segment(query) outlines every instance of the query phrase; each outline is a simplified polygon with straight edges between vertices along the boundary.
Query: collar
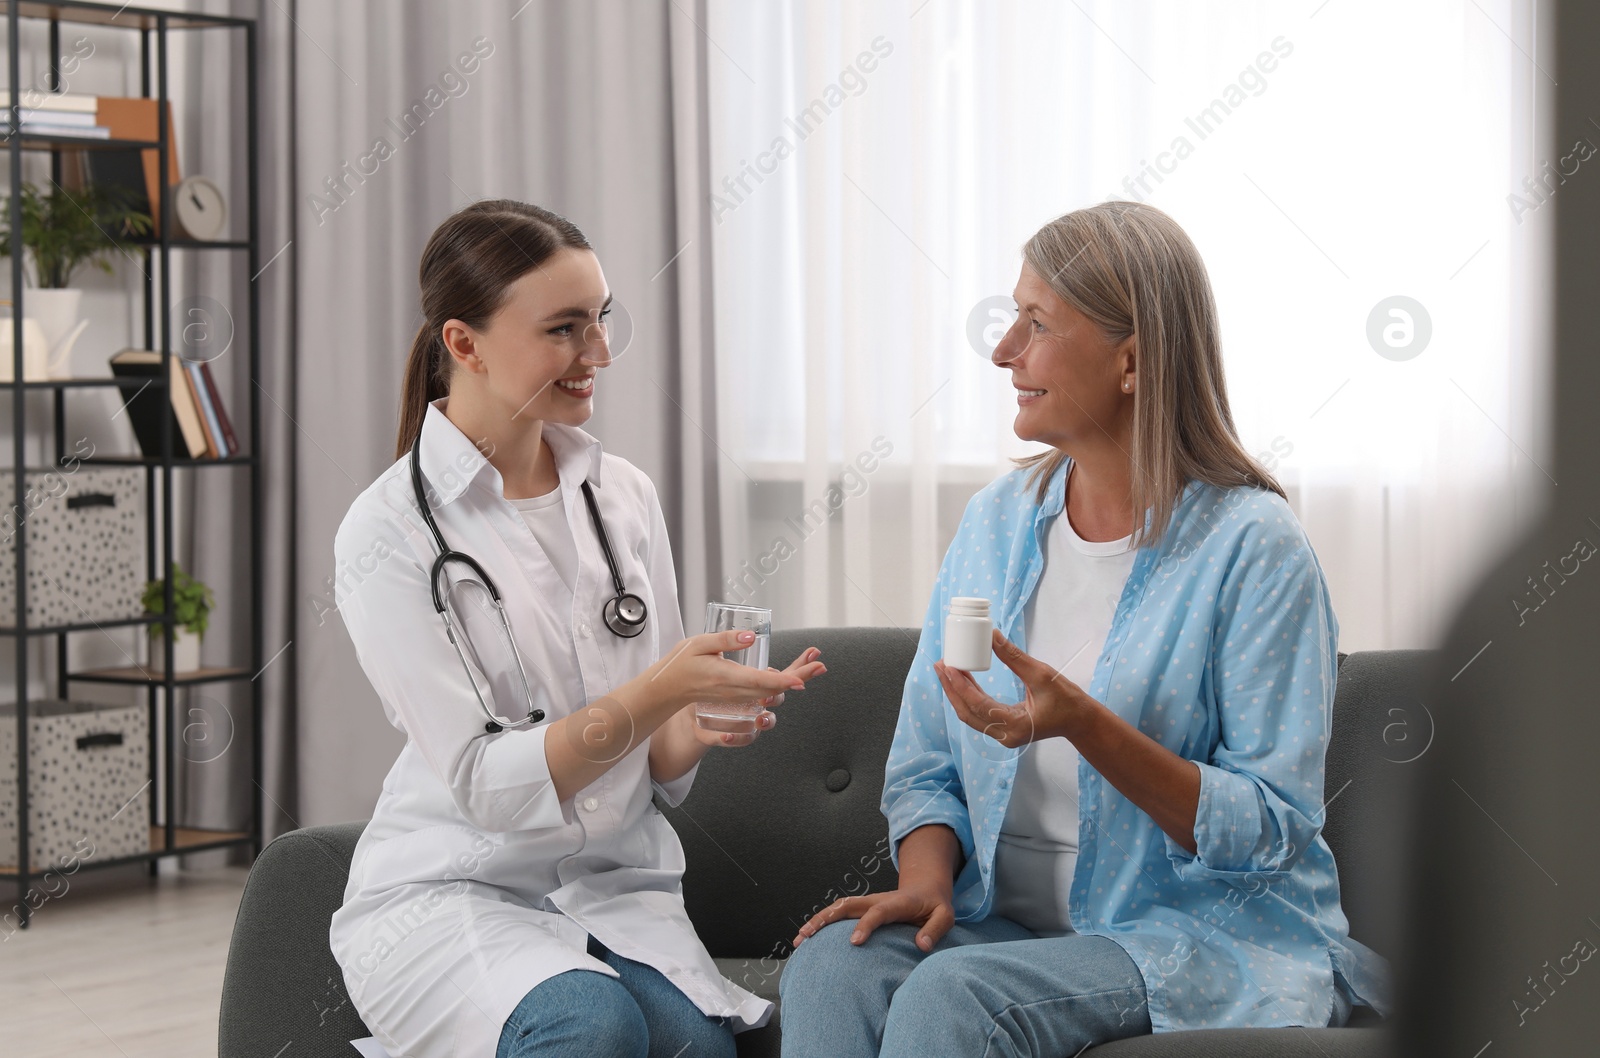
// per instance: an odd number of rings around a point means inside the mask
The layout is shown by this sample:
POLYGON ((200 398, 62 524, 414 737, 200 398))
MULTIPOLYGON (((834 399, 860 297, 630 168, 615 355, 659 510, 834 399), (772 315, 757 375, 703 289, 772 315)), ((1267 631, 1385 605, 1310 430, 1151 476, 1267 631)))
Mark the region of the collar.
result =
MULTIPOLYGON (((1065 499, 1065 484, 1073 461, 1069 455, 1062 460, 1048 481, 1044 495, 1035 508, 1032 523, 1034 548, 1036 555, 1042 553, 1048 522, 1063 511, 1065 499)), ((1037 486, 1027 483, 1028 479, 1023 476, 1024 488, 1031 494, 1037 486)))
MULTIPOLYGON (((500 473, 475 445, 445 414, 448 397, 441 397, 429 403, 420 434, 421 442, 420 462, 424 478, 434 491, 436 507, 443 507, 461 496, 481 477, 496 497, 504 498, 503 478, 500 473)), ((602 446, 598 440, 580 428, 547 422, 543 426, 543 435, 554 455, 563 490, 578 487, 584 480, 601 487, 602 446)))
MULTIPOLYGON (((1063 512, 1065 501, 1067 476, 1074 461, 1070 456, 1064 458, 1049 480, 1044 496, 1035 509, 1033 523, 1037 542, 1043 540, 1043 523, 1063 512)), ((1173 505, 1172 522, 1178 521, 1191 499, 1203 485, 1197 478, 1186 481, 1173 505)), ((1143 528, 1146 533, 1150 530, 1154 515, 1154 507, 1146 509, 1143 528)), ((1150 546, 1153 542, 1146 539, 1141 548, 1150 546)))

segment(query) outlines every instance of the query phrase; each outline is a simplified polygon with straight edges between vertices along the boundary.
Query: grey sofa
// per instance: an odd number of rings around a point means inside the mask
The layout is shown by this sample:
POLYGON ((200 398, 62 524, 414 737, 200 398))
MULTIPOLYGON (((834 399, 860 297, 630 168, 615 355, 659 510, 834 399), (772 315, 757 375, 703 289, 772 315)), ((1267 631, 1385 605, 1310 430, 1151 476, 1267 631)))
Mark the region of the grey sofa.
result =
MULTIPOLYGON (((820 646, 830 673, 782 705, 779 725, 750 748, 709 755, 682 807, 665 810, 683 840, 687 858, 684 892, 689 915, 726 977, 774 1000, 789 939, 811 913, 842 895, 892 888, 896 881, 878 803, 903 680, 915 650, 915 632, 907 629, 855 628, 789 631, 774 636, 773 664, 784 664, 806 646, 820 646)), ((349 1039, 369 1034, 351 1007, 326 939, 330 916, 340 904, 352 853, 363 821, 291 831, 271 843, 258 858, 246 886, 230 946, 220 1012, 219 1058, 273 1058, 288 1044, 293 1058, 349 1058, 349 1039)), ((1397 925, 1392 828, 1404 765, 1428 737, 1418 699, 1433 660, 1427 651, 1388 651, 1342 655, 1325 785, 1329 802, 1324 832, 1339 865, 1343 903, 1355 937, 1381 951, 1393 951, 1397 925)), ((1175 1056, 1347 1058, 1388 1054, 1388 1034, 1360 1007, 1351 1027, 1200 1031, 1146 1036, 1093 1048, 1108 1058, 1175 1056)), ((738 1036, 741 1057, 778 1055, 777 1014, 770 1026, 738 1036)))

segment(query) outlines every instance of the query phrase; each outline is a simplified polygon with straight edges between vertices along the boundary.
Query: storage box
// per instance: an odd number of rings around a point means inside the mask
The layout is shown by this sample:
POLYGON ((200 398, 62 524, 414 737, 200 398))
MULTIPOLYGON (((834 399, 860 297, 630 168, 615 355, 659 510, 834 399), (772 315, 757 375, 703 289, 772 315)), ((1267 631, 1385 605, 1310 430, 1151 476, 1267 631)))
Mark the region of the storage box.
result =
MULTIPOLYGON (((30 860, 35 872, 78 861, 103 860, 150 850, 150 815, 148 707, 42 699, 28 704, 30 860)), ((15 865, 17 845, 17 716, 15 704, 0 705, 0 864, 15 865)))
POLYGON ((27 610, 29 627, 88 623, 137 617, 144 611, 140 599, 145 581, 145 546, 144 467, 77 466, 73 468, 30 469, 26 471, 24 510, 14 509, 14 470, 0 471, 0 628, 14 628, 16 607, 16 539, 20 522, 27 535, 27 610))

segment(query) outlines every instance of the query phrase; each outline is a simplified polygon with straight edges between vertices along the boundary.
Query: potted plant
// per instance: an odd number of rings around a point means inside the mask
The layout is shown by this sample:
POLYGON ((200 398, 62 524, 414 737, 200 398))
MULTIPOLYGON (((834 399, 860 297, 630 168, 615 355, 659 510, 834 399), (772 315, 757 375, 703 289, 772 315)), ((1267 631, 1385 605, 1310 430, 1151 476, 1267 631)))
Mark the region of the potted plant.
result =
MULTIPOLYGON (((207 585, 187 575, 175 561, 172 566, 173 582, 174 624, 177 630, 174 646, 174 672, 199 669, 200 641, 208 627, 209 615, 215 604, 213 592, 207 585)), ((154 672, 164 672, 164 637, 167 622, 150 624, 150 663, 145 667, 154 672)), ((145 613, 160 616, 164 611, 165 580, 151 580, 146 583, 141 599, 145 613)))
MULTIPOLYGON (((81 190, 69 190, 56 183, 47 194, 31 183, 21 184, 22 244, 31 255, 33 276, 24 264, 24 280, 39 288, 27 296, 23 312, 38 321, 51 348, 78 323, 83 290, 67 286, 73 275, 82 265, 91 264, 109 274, 113 271, 111 254, 123 251, 123 237, 149 234, 154 229, 151 216, 128 205, 131 194, 127 188, 92 184, 81 190)), ((0 254, 12 254, 10 195, 0 196, 0 254)))

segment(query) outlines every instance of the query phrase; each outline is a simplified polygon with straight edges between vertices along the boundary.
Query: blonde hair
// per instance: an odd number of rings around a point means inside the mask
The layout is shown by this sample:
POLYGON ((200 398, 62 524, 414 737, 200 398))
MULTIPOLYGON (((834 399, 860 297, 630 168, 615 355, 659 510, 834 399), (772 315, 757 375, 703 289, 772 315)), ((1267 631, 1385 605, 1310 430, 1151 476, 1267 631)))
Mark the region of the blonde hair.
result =
MULTIPOLYGON (((1133 508, 1137 513, 1153 509, 1148 536, 1158 540, 1164 535, 1180 493, 1191 479, 1222 488, 1257 485, 1286 498, 1280 483, 1239 443, 1228 404, 1215 303, 1205 267, 1192 241, 1169 215, 1151 206, 1133 201, 1108 201, 1058 217, 1036 232, 1023 247, 1024 261, 1064 301, 1090 319, 1113 345, 1134 336, 1138 383, 1135 389, 1131 447, 1133 508)), ((1029 470, 1040 502, 1068 454, 1054 450, 1015 460, 1029 470)), ((1135 530, 1135 546, 1144 545, 1148 533, 1140 523, 1135 530)))

